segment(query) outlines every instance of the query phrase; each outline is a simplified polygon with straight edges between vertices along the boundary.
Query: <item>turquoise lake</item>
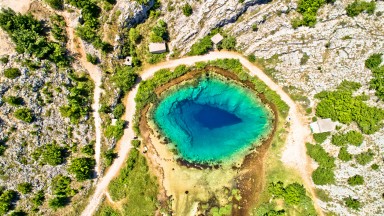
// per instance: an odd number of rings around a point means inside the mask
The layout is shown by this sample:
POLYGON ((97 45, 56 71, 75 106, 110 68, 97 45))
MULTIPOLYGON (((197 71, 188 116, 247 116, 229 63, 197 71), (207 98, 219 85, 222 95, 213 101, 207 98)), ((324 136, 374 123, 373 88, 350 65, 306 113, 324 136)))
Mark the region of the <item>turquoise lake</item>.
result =
POLYGON ((269 119, 271 118, 269 112, 261 101, 257 99, 255 94, 249 90, 231 82, 223 81, 216 78, 201 78, 197 85, 185 85, 176 90, 170 92, 163 98, 154 111, 154 120, 157 125, 165 136, 169 138, 176 147, 181 157, 186 160, 192 162, 217 162, 229 158, 236 153, 242 151, 251 146, 270 131, 271 125, 269 119))

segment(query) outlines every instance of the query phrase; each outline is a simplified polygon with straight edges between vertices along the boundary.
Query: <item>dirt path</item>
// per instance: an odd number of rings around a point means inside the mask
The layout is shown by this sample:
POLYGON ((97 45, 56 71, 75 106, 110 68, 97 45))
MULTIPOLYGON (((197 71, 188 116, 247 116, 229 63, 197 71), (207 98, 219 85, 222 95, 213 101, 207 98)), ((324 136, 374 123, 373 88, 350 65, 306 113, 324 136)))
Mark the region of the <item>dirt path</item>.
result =
MULTIPOLYGON (((228 58, 239 59, 243 66, 249 70, 251 75, 257 76, 261 80, 273 90, 277 92, 285 103, 290 107, 289 115, 291 128, 287 138, 286 147, 283 154, 282 160, 285 165, 298 169, 300 173, 306 188, 311 194, 313 198, 315 198, 313 187, 309 174, 307 171, 309 165, 307 162, 307 157, 305 147, 305 142, 310 133, 307 123, 304 121, 304 117, 299 110, 295 102, 284 92, 282 88, 273 81, 257 67, 250 62, 240 54, 233 52, 212 52, 203 56, 198 56, 188 57, 164 62, 144 69, 141 75, 142 80, 146 80, 154 75, 154 73, 160 69, 167 68, 173 68, 182 64, 191 65, 197 62, 228 58)), ((111 166, 105 176, 97 183, 95 192, 88 205, 82 213, 83 216, 91 216, 96 210, 104 193, 106 192, 109 183, 115 175, 117 175, 127 156, 130 149, 131 149, 130 140, 134 138, 134 133, 131 127, 124 130, 124 134, 121 140, 120 147, 118 150, 118 157, 111 166)), ((135 114, 135 103, 134 99, 137 93, 138 87, 137 84, 128 95, 126 105, 125 120, 132 124, 134 112, 135 114)), ((319 214, 324 215, 314 199, 314 201, 315 207, 319 214)))
POLYGON ((91 78, 94 82, 95 87, 93 94, 92 114, 94 119, 95 125, 95 133, 96 137, 95 144, 95 152, 96 170, 97 176, 101 176, 100 171, 100 163, 101 141, 101 120, 100 115, 98 111, 100 106, 100 98, 102 91, 100 87, 102 83, 101 82, 102 78, 101 69, 96 65, 94 65, 87 61, 86 56, 85 49, 84 45, 81 40, 75 38, 74 27, 70 25, 73 23, 73 17, 71 20, 71 14, 67 12, 63 12, 59 14, 61 14, 64 18, 67 24, 66 31, 67 31, 68 41, 67 47, 77 58, 83 67, 83 68, 87 70, 91 78))

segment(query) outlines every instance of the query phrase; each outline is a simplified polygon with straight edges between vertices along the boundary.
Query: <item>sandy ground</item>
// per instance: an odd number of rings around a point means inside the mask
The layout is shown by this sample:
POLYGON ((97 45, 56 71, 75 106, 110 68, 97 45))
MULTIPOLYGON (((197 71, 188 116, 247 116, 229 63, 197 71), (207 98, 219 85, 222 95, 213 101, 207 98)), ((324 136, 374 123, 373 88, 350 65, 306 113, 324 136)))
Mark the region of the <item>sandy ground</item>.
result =
MULTIPOLYGON (((282 88, 273 81, 257 67, 250 62, 239 53, 222 51, 220 52, 212 52, 206 55, 189 57, 163 62, 162 63, 145 68, 141 75, 143 81, 153 76, 154 73, 160 69, 167 68, 173 68, 182 64, 191 65, 200 61, 206 61, 227 58, 232 58, 239 59, 242 64, 249 70, 251 75, 254 75, 267 84, 270 88, 278 93, 282 99, 290 108, 289 114, 291 129, 287 137, 286 147, 283 154, 282 160, 286 166, 293 167, 299 171, 304 182, 305 187, 310 193, 313 198, 316 198, 310 178, 308 158, 306 154, 305 142, 309 137, 310 131, 307 123, 304 119, 304 115, 300 111, 296 103, 284 92, 282 88)), ((124 135, 121 140, 121 144, 118 150, 118 157, 114 162, 104 177, 97 184, 95 192, 88 205, 85 209, 82 214, 84 216, 93 214, 97 208, 103 195, 107 189, 109 183, 118 173, 126 158, 131 147, 130 142, 134 135, 134 133, 131 127, 124 130, 124 135)), ((128 105, 126 108, 125 118, 128 122, 132 122, 135 111, 135 104, 134 99, 136 95, 138 88, 136 85, 128 95, 126 104, 128 105)), ((323 215, 322 211, 317 204, 316 199, 314 199, 315 207, 320 215, 323 215)))

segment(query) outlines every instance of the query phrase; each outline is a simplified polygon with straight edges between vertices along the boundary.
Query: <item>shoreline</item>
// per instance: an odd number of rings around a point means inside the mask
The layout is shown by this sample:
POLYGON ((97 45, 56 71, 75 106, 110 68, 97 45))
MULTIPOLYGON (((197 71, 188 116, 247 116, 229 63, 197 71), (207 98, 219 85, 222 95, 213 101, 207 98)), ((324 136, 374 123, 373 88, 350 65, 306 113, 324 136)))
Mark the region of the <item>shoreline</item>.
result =
MULTIPOLYGON (((194 69, 181 76, 176 78, 165 84, 159 87, 155 91, 156 95, 160 98, 162 93, 174 86, 186 81, 197 78, 203 73, 210 72, 215 73, 240 84, 244 87, 249 89, 257 95, 254 96, 258 97, 270 112, 273 117, 270 123, 272 127, 267 135, 260 139, 259 138, 260 145, 251 147, 251 149, 246 150, 247 153, 240 158, 242 158, 240 167, 235 166, 231 168, 238 171, 236 173, 243 173, 234 178, 236 185, 240 192, 242 198, 238 201, 234 199, 233 215, 244 215, 249 213, 253 205, 257 201, 256 199, 264 187, 264 157, 269 148, 276 131, 278 119, 278 114, 276 106, 267 100, 263 94, 257 93, 253 83, 248 80, 243 81, 238 78, 237 75, 227 70, 213 66, 207 66, 203 69, 194 69)), ((159 155, 154 145, 151 141, 150 134, 155 135, 153 128, 149 127, 148 114, 151 104, 148 104, 141 113, 140 130, 145 144, 159 157, 159 155)), ((158 170, 154 173, 159 177, 160 194, 159 195, 161 204, 165 204, 167 200, 167 191, 164 186, 165 179, 164 168, 158 163, 154 163, 153 159, 146 154, 148 160, 152 167, 151 170, 158 170)), ((202 170, 205 169, 219 169, 221 166, 201 166, 201 163, 195 163, 183 160, 178 160, 177 164, 180 166, 191 167, 202 170)))

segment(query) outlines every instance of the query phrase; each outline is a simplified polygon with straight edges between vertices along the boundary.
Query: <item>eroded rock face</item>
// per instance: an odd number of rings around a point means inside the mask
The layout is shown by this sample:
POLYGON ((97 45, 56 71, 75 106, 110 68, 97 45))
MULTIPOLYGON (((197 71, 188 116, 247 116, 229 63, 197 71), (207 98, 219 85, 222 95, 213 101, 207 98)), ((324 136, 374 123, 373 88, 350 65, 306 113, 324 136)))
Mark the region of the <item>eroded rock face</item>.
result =
POLYGON ((153 6, 154 4, 154 0, 150 0, 147 5, 141 5, 135 1, 117 1, 117 3, 114 8, 115 11, 119 11, 122 13, 119 15, 118 22, 120 27, 128 27, 128 28, 143 21, 147 18, 149 11, 153 6))

